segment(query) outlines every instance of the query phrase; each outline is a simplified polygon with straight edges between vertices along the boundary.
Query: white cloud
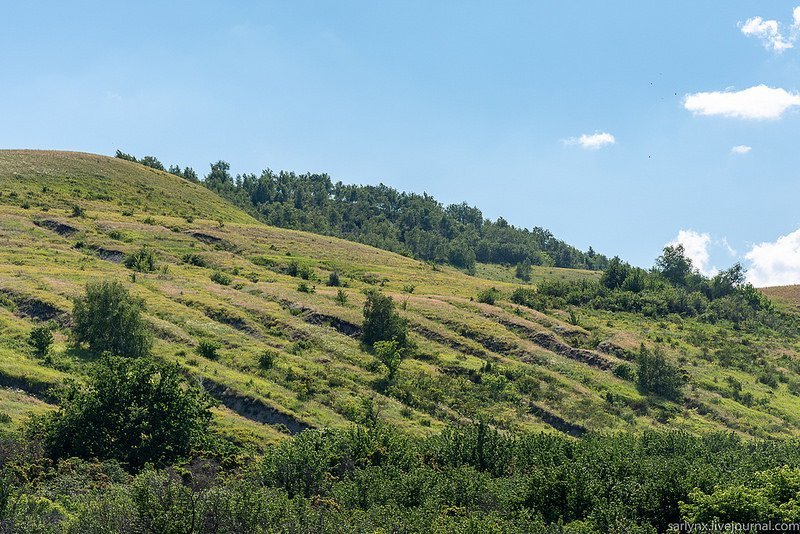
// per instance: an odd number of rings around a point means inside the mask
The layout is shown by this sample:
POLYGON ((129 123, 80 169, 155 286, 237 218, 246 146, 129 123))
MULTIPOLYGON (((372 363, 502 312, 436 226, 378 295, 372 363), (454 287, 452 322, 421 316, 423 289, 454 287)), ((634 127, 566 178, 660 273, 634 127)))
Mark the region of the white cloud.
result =
POLYGON ((747 119, 779 119, 785 111, 794 106, 800 106, 800 94, 789 92, 781 88, 771 88, 765 85, 760 85, 739 91, 725 91, 703 92, 686 95, 684 99, 684 108, 697 115, 720 116, 747 119))
POLYGON ((731 153, 734 154, 745 154, 749 153, 752 149, 753 148, 747 145, 738 145, 731 148, 731 153))
POLYGON ((582 148, 590 150, 597 150, 607 145, 612 145, 616 143, 616 139, 612 134, 604 132, 599 132, 592 134, 582 134, 579 138, 573 137, 563 140, 564 143, 568 145, 580 145, 582 148))
POLYGON ((773 242, 766 242, 754 245, 745 257, 750 263, 747 275, 748 281, 758 287, 781 285, 800 284, 800 229, 779 238, 773 242))
MULTIPOLYGON (((793 48, 794 35, 787 39, 781 34, 780 27, 780 23, 775 20, 765 20, 757 16, 749 19, 744 23, 739 24, 741 31, 744 35, 757 37, 761 40, 765 48, 781 54, 786 49, 793 48)), ((797 10, 795 10, 795 18, 797 15, 797 10)))
POLYGON ((800 6, 794 8, 793 13, 793 29, 796 30, 800 29, 800 6))
POLYGON ((675 239, 667 245, 674 246, 679 244, 684 246, 686 256, 692 260, 692 264, 705 276, 713 276, 719 271, 710 265, 709 245, 713 242, 709 233, 702 233, 692 230, 685 230, 681 229, 675 239))

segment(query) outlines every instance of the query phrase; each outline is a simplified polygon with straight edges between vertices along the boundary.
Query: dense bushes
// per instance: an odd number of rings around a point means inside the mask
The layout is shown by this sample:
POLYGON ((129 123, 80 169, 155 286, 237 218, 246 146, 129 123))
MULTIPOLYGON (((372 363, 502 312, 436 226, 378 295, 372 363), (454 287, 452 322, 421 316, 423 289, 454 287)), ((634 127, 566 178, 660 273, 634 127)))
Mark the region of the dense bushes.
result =
POLYGON ((729 321, 738 326, 748 323, 756 323, 772 327, 779 325, 773 305, 767 298, 751 285, 744 282, 744 269, 738 264, 709 278, 694 270, 681 245, 674 247, 668 246, 656 261, 656 266, 650 271, 630 266, 616 257, 610 260, 607 268, 599 280, 584 279, 577 281, 550 279, 542 280, 535 289, 518 287, 511 295, 512 302, 540 310, 573 306, 588 307, 616 312, 633 312, 656 318, 674 314, 698 317, 708 322, 729 321))
POLYGON ((42 472, 35 452, 0 438, 4 500, 0 500, 0 519, 7 530, 37 531, 29 525, 50 525, 54 531, 95 532, 261 532, 265 531, 340 532, 382 531, 413 532, 648 532, 667 530, 668 525, 682 520, 705 521, 791 520, 800 491, 800 449, 796 441, 744 441, 731 434, 715 434, 699 437, 680 432, 646 432, 642 434, 590 435, 578 440, 557 434, 501 434, 482 424, 464 428, 450 428, 427 439, 413 439, 383 427, 307 431, 269 448, 261 460, 243 462, 237 470, 224 470, 217 463, 199 458, 165 470, 145 469, 135 476, 122 473, 114 463, 96 464, 70 460, 42 472))
POLYGON ((43 420, 43 441, 48 452, 54 459, 74 456, 89 459, 116 460, 134 469, 142 468, 146 463, 164 465, 187 455, 205 439, 210 419, 209 404, 205 392, 186 384, 178 366, 163 364, 148 358, 133 359, 116 357, 102 359, 92 370, 86 388, 73 383, 69 385, 58 411, 43 420))

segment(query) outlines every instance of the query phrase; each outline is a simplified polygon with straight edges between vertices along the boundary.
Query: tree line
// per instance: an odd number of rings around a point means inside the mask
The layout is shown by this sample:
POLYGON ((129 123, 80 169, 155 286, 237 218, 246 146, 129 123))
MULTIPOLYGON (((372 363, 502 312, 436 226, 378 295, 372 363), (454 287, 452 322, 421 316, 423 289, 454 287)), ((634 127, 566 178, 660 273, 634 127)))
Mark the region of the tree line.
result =
MULTIPOLYGON (((501 217, 493 221, 484 217, 480 210, 465 203, 444 206, 430 195, 400 192, 385 185, 350 185, 332 181, 327 174, 264 171, 260 174, 230 175, 230 164, 223 161, 214 162, 201 183, 270 225, 340 237, 424 260, 450 264, 459 268, 472 269, 476 262, 517 265, 536 265, 603 270, 609 259, 590 248, 586 253, 554 237, 548 230, 538 227, 530 229, 515 227, 501 217)), ((149 156, 139 159, 117 150, 117 157, 162 170, 167 170, 156 157, 149 156)), ((192 168, 173 165, 167 171, 197 183, 198 175, 192 168)))

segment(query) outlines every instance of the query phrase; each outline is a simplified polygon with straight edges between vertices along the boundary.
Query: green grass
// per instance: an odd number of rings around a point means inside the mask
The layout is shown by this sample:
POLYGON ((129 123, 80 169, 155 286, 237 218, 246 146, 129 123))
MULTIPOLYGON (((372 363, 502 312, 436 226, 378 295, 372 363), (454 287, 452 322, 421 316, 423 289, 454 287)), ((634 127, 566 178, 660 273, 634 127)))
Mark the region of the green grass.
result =
MULTIPOLYGON (((723 429, 749 436, 800 435, 800 399, 788 385, 798 380, 800 350, 792 341, 684 319, 652 320, 640 316, 583 309, 574 310, 579 324, 572 325, 567 310, 534 311, 513 304, 506 299, 519 284, 512 267, 479 264, 473 276, 449 267, 436 267, 371 247, 334 238, 264 226, 199 185, 130 162, 85 154, 0 150, 0 359, 0 376, 35 391, 83 376, 93 357, 70 347, 67 326, 59 327, 50 363, 33 355, 25 340, 36 319, 28 314, 31 303, 49 306, 69 316, 71 301, 91 279, 124 280, 132 293, 145 299, 148 318, 156 335, 155 356, 182 364, 189 376, 214 383, 308 426, 340 426, 363 422, 370 414, 413 434, 430 434, 448 423, 487 418, 499 428, 557 431, 540 417, 541 411, 589 430, 616 431, 671 427, 697 432, 723 429), (632 383, 601 369, 545 349, 530 339, 537 332, 549 333, 568 345, 592 350, 602 342, 624 351, 623 356, 601 355, 616 366, 643 344, 663 347, 669 359, 684 368, 690 380, 685 401, 679 404, 643 396, 632 383), (394 298, 411 326, 416 355, 402 363, 394 386, 380 388, 386 371, 340 324, 360 326, 363 290, 376 286, 394 298), (158 256, 156 272, 134 274, 122 264, 102 257, 110 251, 129 254, 146 245, 158 256), (292 260, 311 269, 313 293, 298 292, 299 279, 283 273, 292 260), (725 347, 750 353, 757 366, 744 371, 714 352, 725 347), (331 271, 338 271, 349 299, 344 307, 335 301, 337 289, 324 285, 331 271), (195 352, 198 341, 206 339, 219 344, 219 358, 211 362, 195 352), (771 387, 756 380, 765 365, 782 373, 788 380, 771 387), (494 286, 502 293, 495 307, 475 302, 478 291, 494 286), (273 368, 262 370, 257 360, 264 349, 278 354, 273 368), (727 387, 730 376, 743 384, 737 401, 727 387), (211 281, 214 271, 231 278, 228 286, 211 281), (49 228, 58 223, 70 228, 62 235, 49 228), (82 206, 84 216, 73 216, 73 205, 82 206), (190 255, 205 267, 182 261, 190 255)), ((221 406, 214 411, 217 431, 235 441, 260 446, 286 437, 278 426, 257 423, 221 406)), ((12 421, 49 407, 31 396, 5 389, 1 398, 12 421)), ((550 278, 569 280, 599 276, 589 271, 534 267, 531 284, 550 278)))

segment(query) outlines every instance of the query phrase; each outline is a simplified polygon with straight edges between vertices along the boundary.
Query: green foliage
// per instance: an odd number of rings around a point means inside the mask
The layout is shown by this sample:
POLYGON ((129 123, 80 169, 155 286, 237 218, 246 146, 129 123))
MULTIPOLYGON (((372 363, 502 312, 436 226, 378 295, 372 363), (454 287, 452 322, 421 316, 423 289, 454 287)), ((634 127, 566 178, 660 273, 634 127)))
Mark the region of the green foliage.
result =
POLYGON ((28 343, 35 351, 38 356, 46 356, 54 341, 54 338, 52 332, 52 326, 48 324, 43 324, 33 328, 30 332, 28 338, 28 343))
POLYGON ((48 453, 55 459, 73 456, 89 459, 114 459, 137 470, 148 463, 164 465, 187 455, 206 438, 210 417, 208 396, 197 387, 186 383, 178 366, 160 363, 148 358, 133 359, 110 357, 102 360, 92 370, 85 388, 74 383, 70 385, 57 412, 46 418, 43 423, 45 447, 48 453))
POLYGON ((337 296, 336 294, 335 301, 341 306, 345 306, 347 302, 348 298, 348 297, 347 293, 343 290, 338 288, 337 292, 337 296))
POLYGON ((782 466, 768 470, 755 473, 744 483, 724 483, 717 485, 709 494, 698 488, 690 492, 688 501, 681 504, 681 513, 687 521, 697 523, 717 523, 736 522, 740 523, 793 522, 800 518, 800 469, 782 466))
POLYGON ((278 354, 273 350, 268 349, 263 351, 259 356, 259 367, 263 370, 267 370, 271 369, 274 365, 277 359, 278 354))
POLYGON ((407 321, 396 312, 393 299, 374 289, 366 291, 366 299, 363 310, 364 319, 361 338, 362 342, 369 347, 373 347, 376 342, 383 341, 395 341, 401 349, 409 346, 407 321))
POLYGON ((198 354, 208 359, 213 361, 219 358, 218 352, 219 348, 220 348, 218 344, 210 340, 204 339, 199 341, 196 350, 198 354))
POLYGON ((73 336, 76 343, 87 343, 90 349, 97 354, 105 352, 120 356, 141 357, 148 355, 152 344, 149 328, 142 316, 144 305, 143 300, 131 296, 126 288, 119 281, 104 281, 86 284, 85 294, 74 299, 73 314, 74 323, 73 336))
POLYGON ((637 385, 641 391, 658 395, 671 400, 679 400, 681 396, 681 390, 686 381, 680 370, 667 361, 659 347, 652 351, 647 349, 642 343, 636 361, 638 366, 637 379, 637 385))
POLYGON ((196 253, 188 253, 183 256, 182 260, 186 263, 194 266, 201 267, 208 267, 208 263, 206 259, 202 256, 196 253))
POLYGON ((486 263, 549 265, 594 269, 603 269, 608 259, 592 251, 582 252, 557 239, 548 231, 538 227, 530 229, 516 228, 502 218, 492 221, 484 218, 480 210, 465 204, 455 204, 445 207, 430 196, 402 193, 386 186, 362 186, 333 183, 328 175, 264 171, 261 175, 247 174, 231 177, 228 163, 220 161, 213 165, 203 184, 270 225, 342 237, 399 253, 412 255, 424 261, 447 262, 454 266, 472 270, 477 260, 486 263))
POLYGON ((307 293, 315 293, 315 288, 311 285, 304 281, 302 281, 298 284, 297 289, 298 292, 307 293))
POLYGON ((327 285, 331 287, 338 287, 342 284, 341 283, 339 275, 337 271, 331 271, 328 278, 327 285))
POLYGON ((518 263, 515 269, 515 277, 523 281, 528 282, 531 280, 532 274, 532 266, 530 260, 526 257, 522 262, 518 263))
POLYGON ((85 209, 79 205, 77 204, 72 205, 71 217, 81 218, 85 217, 85 209))
POLYGON ((483 289, 478 292, 477 299, 478 302, 488 304, 494 305, 496 301, 500 295, 500 291, 493 287, 489 288, 483 289))
POLYGON ((210 279, 215 283, 226 286, 231 284, 232 280, 232 277, 226 273, 221 271, 215 271, 211 274, 210 279))
POLYGON ((373 345, 373 349, 378 360, 387 367, 388 373, 388 380, 391 382, 394 378, 404 357, 405 350, 396 339, 382 341, 376 341, 373 345))
POLYGON ((143 246, 137 251, 127 256, 124 261, 124 265, 130 269, 139 272, 154 272, 157 268, 157 259, 154 251, 147 246, 143 246))

